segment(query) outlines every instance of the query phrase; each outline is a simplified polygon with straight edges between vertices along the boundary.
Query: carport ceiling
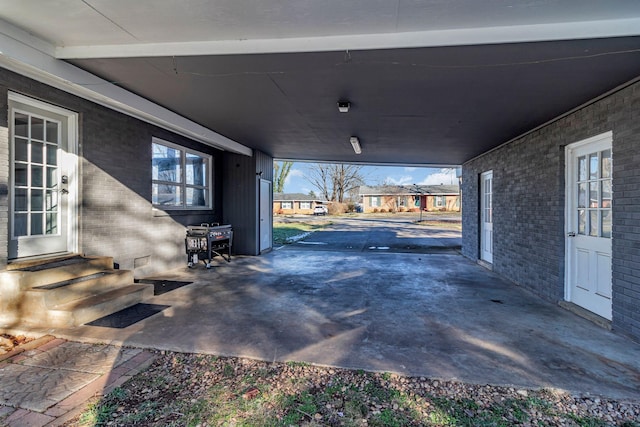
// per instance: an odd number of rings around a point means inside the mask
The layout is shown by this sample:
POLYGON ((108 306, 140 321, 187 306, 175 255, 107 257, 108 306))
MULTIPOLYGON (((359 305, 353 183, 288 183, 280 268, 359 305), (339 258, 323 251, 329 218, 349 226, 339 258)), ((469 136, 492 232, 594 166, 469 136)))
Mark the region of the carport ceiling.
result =
POLYGON ((505 142, 640 75, 640 1, 585 2, 581 0, 556 1, 400 0, 292 0, 218 1, 96 0, 51 2, 0 0, 0 17, 57 46, 56 56, 247 146, 284 159, 410 164, 456 165, 505 142), (362 155, 356 155, 348 142, 351 135, 360 138, 362 155), (346 114, 338 113, 337 100, 350 100, 352 109, 346 114))

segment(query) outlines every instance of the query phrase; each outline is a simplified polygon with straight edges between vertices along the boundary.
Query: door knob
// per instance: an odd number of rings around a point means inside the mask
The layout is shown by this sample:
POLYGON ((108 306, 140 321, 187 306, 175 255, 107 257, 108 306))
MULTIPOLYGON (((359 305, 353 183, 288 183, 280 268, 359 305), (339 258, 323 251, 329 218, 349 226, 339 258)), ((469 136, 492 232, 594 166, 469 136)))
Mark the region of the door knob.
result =
POLYGON ((569 237, 575 237, 576 235, 576 233, 574 232, 568 232, 567 235, 569 237))

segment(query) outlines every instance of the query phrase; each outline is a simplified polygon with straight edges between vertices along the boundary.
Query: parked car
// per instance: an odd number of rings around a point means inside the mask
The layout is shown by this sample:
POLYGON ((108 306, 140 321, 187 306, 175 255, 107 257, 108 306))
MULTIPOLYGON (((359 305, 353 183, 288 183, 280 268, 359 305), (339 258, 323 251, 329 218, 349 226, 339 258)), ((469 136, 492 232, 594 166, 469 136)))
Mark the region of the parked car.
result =
POLYGON ((319 205, 314 207, 314 215, 326 215, 328 214, 328 210, 326 206, 323 205, 319 205))

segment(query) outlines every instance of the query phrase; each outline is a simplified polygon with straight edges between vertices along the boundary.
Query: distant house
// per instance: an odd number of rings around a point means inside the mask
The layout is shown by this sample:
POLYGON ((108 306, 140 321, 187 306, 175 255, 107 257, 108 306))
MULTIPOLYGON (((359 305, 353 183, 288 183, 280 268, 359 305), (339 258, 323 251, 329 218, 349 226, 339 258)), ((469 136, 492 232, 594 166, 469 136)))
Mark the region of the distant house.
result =
POLYGON ((273 212, 276 214, 313 214, 314 207, 324 203, 316 197, 318 196, 312 196, 300 193, 274 193, 273 198, 273 212))
POLYGON ((381 186, 361 186, 359 190, 359 195, 362 206, 363 212, 390 211, 410 211, 419 212, 420 210, 429 211, 460 211, 460 190, 458 185, 385 185, 381 186))

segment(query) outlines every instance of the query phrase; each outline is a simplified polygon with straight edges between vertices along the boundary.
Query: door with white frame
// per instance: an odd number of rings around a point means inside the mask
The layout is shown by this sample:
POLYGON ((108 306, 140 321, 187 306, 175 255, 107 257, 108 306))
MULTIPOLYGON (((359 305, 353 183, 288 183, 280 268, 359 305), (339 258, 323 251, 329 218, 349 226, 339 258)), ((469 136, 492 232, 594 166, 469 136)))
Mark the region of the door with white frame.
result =
POLYGON ((9 93, 10 164, 11 172, 10 186, 9 259, 17 259, 30 257, 73 252, 77 251, 76 223, 77 177, 77 114, 73 112, 32 99, 19 94, 9 93))
POLYGON ((566 147, 566 250, 565 299, 578 305, 606 319, 612 320, 612 273, 611 269, 612 245, 612 133, 608 132, 571 145, 566 147))
POLYGON ((489 263, 493 263, 493 214, 492 205, 493 171, 488 171, 481 174, 480 184, 481 212, 481 230, 480 247, 481 245, 480 256, 481 260, 489 263))
POLYGON ((260 179, 260 198, 259 202, 260 206, 260 222, 259 226, 260 228, 259 232, 260 236, 260 252, 268 250, 272 248, 272 220, 271 213, 273 204, 271 200, 272 190, 272 183, 271 181, 260 179))

